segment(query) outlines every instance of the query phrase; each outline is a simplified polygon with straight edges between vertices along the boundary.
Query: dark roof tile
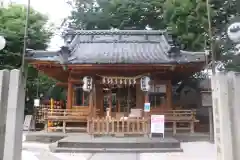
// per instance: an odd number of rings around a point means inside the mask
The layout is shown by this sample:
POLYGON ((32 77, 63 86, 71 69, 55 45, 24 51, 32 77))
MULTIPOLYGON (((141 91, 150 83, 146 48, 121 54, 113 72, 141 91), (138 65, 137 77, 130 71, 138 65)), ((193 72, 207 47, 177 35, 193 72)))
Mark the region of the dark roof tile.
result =
MULTIPOLYGON (((121 30, 117 31, 89 30, 82 30, 78 31, 69 31, 65 36, 69 35, 73 36, 71 41, 68 45, 70 52, 68 59, 68 63, 77 64, 89 63, 87 64, 102 63, 104 64, 109 63, 130 63, 128 64, 137 63, 152 63, 156 64, 167 63, 180 63, 199 62, 205 60, 205 56, 203 52, 196 53, 192 52, 181 51, 176 48, 174 50, 169 42, 172 41, 167 39, 167 35, 165 31, 148 30, 121 30)), ((51 61, 56 61, 56 54, 63 53, 63 49, 55 54, 49 54, 48 60, 49 59, 53 60, 51 61)), ((42 60, 47 58, 44 56, 42 57, 36 56, 40 54, 36 52, 32 58, 42 60)), ((35 51, 30 51, 32 53, 35 51)))

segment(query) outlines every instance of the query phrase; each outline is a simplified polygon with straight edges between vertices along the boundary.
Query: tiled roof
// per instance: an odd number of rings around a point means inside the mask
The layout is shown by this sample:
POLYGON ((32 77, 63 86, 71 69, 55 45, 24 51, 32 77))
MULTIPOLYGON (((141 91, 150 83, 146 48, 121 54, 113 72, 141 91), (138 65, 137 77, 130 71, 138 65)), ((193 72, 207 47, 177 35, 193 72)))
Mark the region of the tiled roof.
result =
POLYGON ((198 52, 200 53, 181 51, 171 45, 172 41, 164 31, 150 30, 151 31, 143 30, 125 30, 113 31, 105 30, 107 31, 97 30, 81 30, 79 31, 69 31, 65 36, 69 43, 67 44, 68 53, 66 53, 66 47, 62 50, 52 53, 47 56, 47 52, 39 51, 31 51, 32 55, 27 57, 32 59, 56 61, 59 58, 58 55, 64 55, 65 59, 66 59, 64 63, 81 64, 93 64, 97 63, 101 64, 118 63, 132 64, 135 63, 150 63, 158 64, 167 63, 183 63, 204 61, 205 57, 203 52, 198 52))

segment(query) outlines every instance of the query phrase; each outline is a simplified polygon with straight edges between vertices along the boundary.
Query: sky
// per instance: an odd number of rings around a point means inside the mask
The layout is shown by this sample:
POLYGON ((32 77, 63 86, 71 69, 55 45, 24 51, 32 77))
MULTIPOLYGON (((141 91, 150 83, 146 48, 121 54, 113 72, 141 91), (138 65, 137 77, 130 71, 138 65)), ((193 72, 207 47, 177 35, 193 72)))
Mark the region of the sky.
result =
MULTIPOLYGON (((50 21, 50 22, 54 23, 56 27, 60 27, 61 23, 62 23, 63 19, 70 15, 71 8, 67 3, 68 0, 30 0, 30 3, 31 7, 40 12, 48 16, 50 21)), ((48 50, 54 50, 59 49, 60 46, 63 45, 63 42, 59 35, 55 35, 51 40, 48 50)), ((27 4, 28 2, 28 0, 2 0, 7 3, 9 2, 13 2, 21 4, 27 4)))

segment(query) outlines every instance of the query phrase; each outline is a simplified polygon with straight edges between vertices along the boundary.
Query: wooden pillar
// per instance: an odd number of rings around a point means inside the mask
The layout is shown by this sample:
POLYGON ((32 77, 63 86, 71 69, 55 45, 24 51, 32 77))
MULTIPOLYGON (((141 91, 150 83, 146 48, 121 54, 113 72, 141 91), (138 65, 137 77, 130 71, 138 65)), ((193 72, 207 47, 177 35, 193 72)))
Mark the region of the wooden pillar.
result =
POLYGON ((102 85, 101 85, 98 83, 96 83, 96 109, 98 109, 100 113, 99 113, 102 117, 104 115, 104 111, 103 100, 104 100, 103 89, 102 85))
POLYGON ((110 89, 108 97, 109 109, 109 116, 112 116, 112 112, 111 114, 112 110, 112 93, 111 89, 110 89))
POLYGON ((96 117, 97 103, 96 89, 96 85, 94 81, 93 88, 93 117, 96 117))
POLYGON ((131 98, 130 86, 128 86, 127 100, 127 114, 131 113, 130 112, 130 96, 131 98))
POLYGON ((73 90, 73 86, 71 82, 69 80, 68 83, 68 87, 67 100, 67 107, 65 108, 70 109, 72 108, 72 100, 73 90))
POLYGON ((93 115, 93 92, 92 90, 89 94, 89 104, 90 116, 92 119, 93 115))
POLYGON ((167 84, 166 95, 166 105, 167 109, 172 109, 173 108, 172 103, 172 84, 170 79, 167 84))
MULTIPOLYGON (((145 92, 144 99, 144 103, 149 103, 149 96, 148 92, 145 92)), ((146 117, 147 118, 150 114, 148 112, 144 112, 144 117, 146 117)), ((150 111, 151 113, 151 109, 150 107, 150 111)), ((150 105, 151 105, 151 104, 150 103, 150 105)), ((144 111, 144 108, 143 109, 144 111)))
POLYGON ((116 106, 117 104, 116 108, 117 106, 117 112, 121 112, 121 104, 120 106, 121 97, 120 99, 121 91, 119 87, 117 90, 116 96, 117 102, 116 106))
POLYGON ((73 91, 72 96, 72 103, 75 107, 77 103, 76 102, 76 94, 77 96, 76 91, 75 89, 72 89, 72 93, 73 91))
POLYGON ((139 79, 136 84, 136 108, 143 109, 144 101, 144 94, 140 87, 139 79))

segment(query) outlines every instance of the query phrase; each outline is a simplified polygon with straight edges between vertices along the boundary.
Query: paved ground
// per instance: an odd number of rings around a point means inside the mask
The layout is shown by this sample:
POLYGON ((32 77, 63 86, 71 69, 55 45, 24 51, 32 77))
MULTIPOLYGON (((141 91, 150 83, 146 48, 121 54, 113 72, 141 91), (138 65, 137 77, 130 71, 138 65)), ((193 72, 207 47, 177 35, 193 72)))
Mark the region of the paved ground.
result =
POLYGON ((47 144, 33 143, 31 143, 23 142, 23 145, 22 160, 114 160, 168 160, 216 160, 215 156, 214 145, 207 142, 195 142, 183 143, 181 144, 184 151, 185 152, 179 153, 139 153, 141 154, 131 153, 124 154, 122 153, 100 153, 96 154, 86 153, 80 154, 82 153, 53 153, 49 152, 47 144))

